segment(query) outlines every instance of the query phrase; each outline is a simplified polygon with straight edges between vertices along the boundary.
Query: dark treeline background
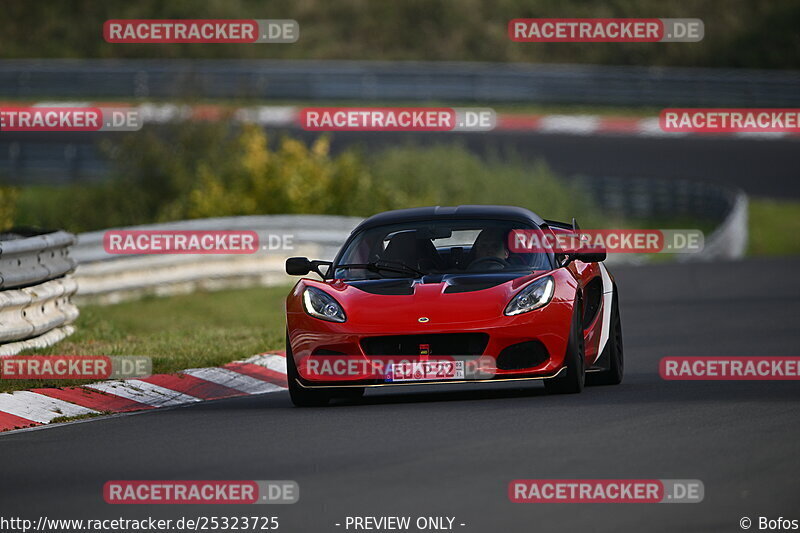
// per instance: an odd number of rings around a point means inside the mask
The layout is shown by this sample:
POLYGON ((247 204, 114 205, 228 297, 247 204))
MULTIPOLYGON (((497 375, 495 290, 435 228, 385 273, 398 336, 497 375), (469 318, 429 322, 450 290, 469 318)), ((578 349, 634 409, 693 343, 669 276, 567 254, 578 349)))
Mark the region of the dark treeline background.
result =
POLYGON ((800 69, 800 1, 794 0, 613 0, 607 1, 563 0, 207 0, 70 0, 39 2, 0 0, 0 58, 251 58, 425 60, 619 64, 800 69), (104 21, 115 18, 130 19, 208 18, 295 19, 301 24, 300 42, 282 45, 253 44, 127 45, 105 43, 101 35, 104 21), (506 34, 509 19, 525 17, 643 17, 702 18, 705 24, 705 39, 699 43, 513 43, 506 34))

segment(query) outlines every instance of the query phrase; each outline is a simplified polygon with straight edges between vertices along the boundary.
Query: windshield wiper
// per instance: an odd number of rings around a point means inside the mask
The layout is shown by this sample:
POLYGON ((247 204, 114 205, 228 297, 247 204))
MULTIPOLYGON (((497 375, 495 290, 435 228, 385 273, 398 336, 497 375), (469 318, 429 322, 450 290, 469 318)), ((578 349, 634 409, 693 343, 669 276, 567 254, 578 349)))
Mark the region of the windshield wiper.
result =
POLYGON ((426 274, 400 261, 390 261, 382 260, 368 263, 348 264, 344 264, 336 265, 336 268, 343 268, 348 269, 359 268, 368 270, 374 272, 379 273, 381 270, 407 274, 412 274, 418 276, 423 276, 426 274))

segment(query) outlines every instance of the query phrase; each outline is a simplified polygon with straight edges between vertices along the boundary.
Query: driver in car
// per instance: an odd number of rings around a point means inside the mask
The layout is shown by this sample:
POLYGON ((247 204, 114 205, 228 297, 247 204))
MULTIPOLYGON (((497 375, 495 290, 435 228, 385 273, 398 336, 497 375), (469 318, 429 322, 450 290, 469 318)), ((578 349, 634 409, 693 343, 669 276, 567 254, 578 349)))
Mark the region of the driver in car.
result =
POLYGON ((509 266, 508 259, 509 255, 509 251, 506 246, 506 231, 500 228, 485 228, 478 236, 473 244, 472 249, 473 259, 469 265, 467 270, 501 270, 509 266))

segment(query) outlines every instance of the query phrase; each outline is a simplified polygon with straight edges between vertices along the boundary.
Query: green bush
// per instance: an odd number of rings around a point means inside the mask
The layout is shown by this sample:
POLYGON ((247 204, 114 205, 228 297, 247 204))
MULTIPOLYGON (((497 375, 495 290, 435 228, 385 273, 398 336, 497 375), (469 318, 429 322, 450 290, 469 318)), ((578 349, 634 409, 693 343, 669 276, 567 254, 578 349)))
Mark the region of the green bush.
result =
MULTIPOLYGON (((151 201, 148 206, 149 217, 164 220, 272 213, 307 214, 316 213, 343 214, 364 214, 370 207, 377 189, 368 167, 361 157, 352 150, 338 156, 330 156, 328 138, 320 137, 309 146, 294 138, 283 136, 272 149, 263 128, 250 125, 225 137, 215 138, 210 145, 207 136, 189 136, 182 141, 188 148, 182 148, 192 157, 157 157, 161 165, 142 164, 127 154, 140 152, 151 141, 136 139, 123 150, 124 172, 128 180, 148 186, 151 201), (156 182, 147 176, 162 176, 156 182)), ((210 126, 185 124, 184 133, 196 128, 201 131, 210 126)))
POLYGON ((569 221, 575 215, 586 228, 600 223, 600 215, 588 197, 580 190, 552 173, 544 163, 531 165, 523 162, 513 155, 506 155, 502 160, 496 156, 485 161, 458 144, 443 144, 425 148, 413 146, 389 149, 378 154, 371 160, 371 167, 383 188, 393 192, 389 197, 391 209, 427 205, 491 204, 514 205, 530 208, 546 218, 569 221))

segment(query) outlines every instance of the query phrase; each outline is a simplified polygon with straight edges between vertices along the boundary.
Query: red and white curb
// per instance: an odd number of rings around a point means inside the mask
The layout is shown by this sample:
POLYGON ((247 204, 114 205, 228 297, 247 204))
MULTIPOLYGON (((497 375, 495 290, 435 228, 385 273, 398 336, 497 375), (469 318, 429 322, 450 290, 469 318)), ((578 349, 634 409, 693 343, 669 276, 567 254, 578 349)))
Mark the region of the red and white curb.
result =
POLYGON ((268 393, 285 390, 287 386, 285 353, 262 353, 247 359, 226 364, 221 367, 188 369, 174 374, 158 374, 146 378, 106 381, 76 387, 43 388, 0 394, 0 432, 44 425, 60 417, 71 417, 92 414, 121 413, 176 406, 210 400, 268 393))
MULTIPOLYGON (((538 114, 510 114, 498 113, 496 126, 493 131, 520 132, 533 132, 545 134, 589 135, 616 135, 672 138, 691 137, 726 137, 768 140, 784 138, 800 138, 799 134, 788 132, 748 132, 726 133, 666 132, 661 129, 658 117, 636 117, 592 115, 538 114)), ((78 101, 74 102, 0 102, 0 107, 32 106, 37 107, 83 107, 130 108, 138 110, 143 123, 163 123, 179 120, 213 121, 231 117, 242 122, 256 123, 264 126, 300 128, 300 108, 292 106, 259 106, 240 108, 216 104, 200 105, 190 105, 163 103, 151 103, 135 104, 127 102, 102 102, 98 103, 78 101)))

